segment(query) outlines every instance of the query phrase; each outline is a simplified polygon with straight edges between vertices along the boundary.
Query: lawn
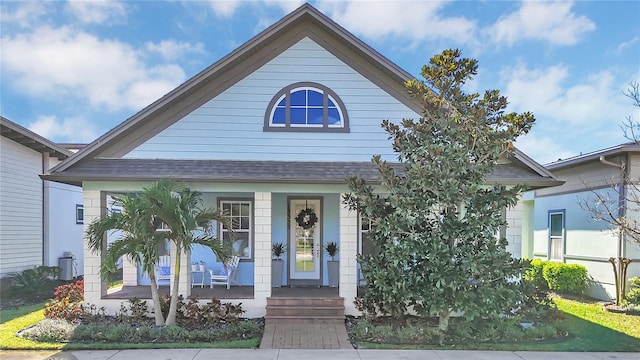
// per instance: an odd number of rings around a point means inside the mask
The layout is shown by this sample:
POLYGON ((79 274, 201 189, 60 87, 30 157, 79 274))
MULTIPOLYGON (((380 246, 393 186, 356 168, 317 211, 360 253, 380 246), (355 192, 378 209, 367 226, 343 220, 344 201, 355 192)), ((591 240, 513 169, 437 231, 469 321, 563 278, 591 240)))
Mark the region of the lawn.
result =
POLYGON ((569 330, 571 335, 568 339, 553 340, 538 342, 531 342, 513 343, 515 342, 454 345, 443 347, 432 345, 399 346, 395 345, 364 343, 358 345, 363 348, 377 348, 450 349, 471 349, 517 351, 606 351, 627 352, 640 351, 640 316, 613 313, 603 310, 602 305, 594 302, 586 301, 577 301, 560 298, 555 298, 554 301, 560 310, 566 314, 569 330))

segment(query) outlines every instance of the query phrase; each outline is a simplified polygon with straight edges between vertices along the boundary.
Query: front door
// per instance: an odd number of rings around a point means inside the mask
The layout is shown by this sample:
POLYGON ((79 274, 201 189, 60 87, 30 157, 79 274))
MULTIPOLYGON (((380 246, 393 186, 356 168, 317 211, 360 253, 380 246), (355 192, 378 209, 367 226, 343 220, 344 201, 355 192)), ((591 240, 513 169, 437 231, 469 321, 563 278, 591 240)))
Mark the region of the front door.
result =
POLYGON ((320 276, 320 267, 321 247, 320 243, 321 229, 321 201, 318 199, 291 199, 289 205, 290 214, 289 223, 289 259, 290 278, 293 284, 298 283, 303 284, 319 284, 320 276))

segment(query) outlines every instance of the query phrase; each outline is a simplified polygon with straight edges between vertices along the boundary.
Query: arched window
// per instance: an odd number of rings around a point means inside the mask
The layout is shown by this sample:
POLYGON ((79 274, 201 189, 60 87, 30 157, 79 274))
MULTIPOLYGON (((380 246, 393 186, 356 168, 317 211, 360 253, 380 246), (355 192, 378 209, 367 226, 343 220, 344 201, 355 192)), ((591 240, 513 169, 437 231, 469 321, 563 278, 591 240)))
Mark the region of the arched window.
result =
POLYGON ((326 87, 317 83, 303 82, 290 85, 281 90, 270 102, 265 115, 264 131, 299 131, 348 132, 348 118, 344 105, 335 93, 326 87))

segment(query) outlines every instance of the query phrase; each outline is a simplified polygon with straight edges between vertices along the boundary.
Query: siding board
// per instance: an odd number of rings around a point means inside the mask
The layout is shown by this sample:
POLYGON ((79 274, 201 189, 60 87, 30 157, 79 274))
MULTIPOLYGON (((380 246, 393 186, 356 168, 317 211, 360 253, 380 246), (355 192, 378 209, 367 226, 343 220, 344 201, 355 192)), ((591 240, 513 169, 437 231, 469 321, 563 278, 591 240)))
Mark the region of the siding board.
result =
POLYGON ((380 125, 384 118, 397 122, 408 117, 417 118, 418 115, 309 38, 305 38, 251 74, 124 156, 128 158, 224 159, 235 160, 273 160, 370 161, 372 154, 380 154, 387 160, 395 159, 389 140, 380 125), (321 83, 334 91, 343 100, 349 117, 350 133, 267 132, 263 132, 264 118, 268 104, 276 93, 289 84, 302 81, 321 83))

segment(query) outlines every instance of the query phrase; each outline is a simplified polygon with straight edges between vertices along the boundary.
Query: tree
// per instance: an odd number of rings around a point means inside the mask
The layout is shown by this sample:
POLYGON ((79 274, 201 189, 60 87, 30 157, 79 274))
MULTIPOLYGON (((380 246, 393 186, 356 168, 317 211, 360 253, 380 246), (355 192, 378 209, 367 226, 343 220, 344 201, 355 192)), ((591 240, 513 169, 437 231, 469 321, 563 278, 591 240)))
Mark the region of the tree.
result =
POLYGON ((519 136, 528 132, 535 120, 532 114, 505 113, 507 99, 496 90, 486 91, 483 96, 465 93, 461 87, 477 73, 477 61, 460 57, 460 50, 447 50, 430 59, 430 63, 422 68, 423 81, 414 79, 406 83, 407 90, 422 103, 423 111, 419 120, 405 119, 398 125, 384 119, 382 126, 389 135, 401 166, 388 163, 376 155, 372 160, 377 166, 381 185, 379 190, 358 177, 348 177, 350 192, 342 198, 349 208, 372 221, 369 238, 381 251, 377 254, 358 258, 367 285, 360 306, 366 312, 402 315, 410 305, 422 316, 439 316, 439 329, 446 331, 451 312, 463 311, 466 317, 491 316, 510 310, 520 298, 519 285, 515 281, 521 270, 521 264, 506 251, 506 239, 496 237, 500 229, 507 225, 501 215, 504 209, 516 204, 518 195, 525 187, 488 184, 484 181, 499 161, 513 151, 512 142, 519 136))
POLYGON ((118 230, 122 231, 122 236, 107 246, 106 252, 101 264, 101 277, 106 280, 110 279, 116 270, 116 264, 123 255, 149 274, 156 326, 163 326, 165 322, 161 310, 155 275, 155 266, 159 260, 159 248, 164 242, 164 236, 156 231, 160 226, 161 221, 148 210, 149 205, 143 194, 133 194, 114 197, 114 205, 122 206, 122 213, 112 212, 103 217, 97 219, 89 225, 86 235, 89 249, 98 255, 102 252, 105 236, 108 231, 118 230))
POLYGON ((201 194, 191 190, 185 186, 172 180, 160 180, 144 190, 145 197, 150 205, 149 211, 165 224, 169 230, 165 235, 175 246, 174 279, 169 311, 166 321, 166 325, 173 325, 176 321, 180 269, 182 252, 190 252, 194 244, 203 245, 211 249, 219 261, 225 262, 230 258, 231 250, 221 243, 220 239, 212 235, 212 222, 226 223, 228 220, 223 213, 212 208, 202 208, 201 194))
MULTIPOLYGON (((612 233, 618 236, 620 240, 629 239, 640 244, 640 225, 637 221, 640 217, 640 179, 630 178, 627 163, 623 160, 619 163, 607 163, 620 169, 620 175, 604 179, 609 191, 591 190, 593 197, 579 200, 579 204, 582 209, 589 212, 593 221, 605 223, 612 233)), ((613 267, 616 292, 616 305, 620 303, 626 292, 627 269, 632 260, 623 256, 611 257, 609 261, 613 267)), ((640 145, 640 123, 634 119, 632 115, 628 115, 620 126, 626 139, 636 145, 640 145)), ((622 93, 632 100, 633 105, 640 110, 640 84, 636 82, 630 82, 628 90, 622 93)))

